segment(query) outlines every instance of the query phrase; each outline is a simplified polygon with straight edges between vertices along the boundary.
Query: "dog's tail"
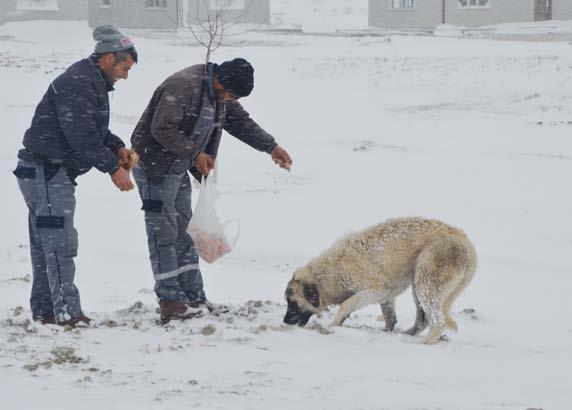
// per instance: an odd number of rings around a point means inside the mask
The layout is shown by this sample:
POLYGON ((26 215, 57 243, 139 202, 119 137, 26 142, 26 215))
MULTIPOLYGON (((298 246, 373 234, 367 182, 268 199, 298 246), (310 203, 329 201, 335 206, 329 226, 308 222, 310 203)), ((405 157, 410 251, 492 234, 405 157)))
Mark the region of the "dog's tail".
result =
POLYGON ((414 280, 418 299, 427 316, 429 323, 429 332, 423 343, 430 344, 436 343, 443 336, 446 327, 456 330, 456 323, 450 316, 450 310, 454 301, 461 292, 470 282, 476 270, 476 253, 471 243, 466 237, 457 235, 447 235, 446 237, 442 237, 431 243, 421 252, 417 260, 414 280))

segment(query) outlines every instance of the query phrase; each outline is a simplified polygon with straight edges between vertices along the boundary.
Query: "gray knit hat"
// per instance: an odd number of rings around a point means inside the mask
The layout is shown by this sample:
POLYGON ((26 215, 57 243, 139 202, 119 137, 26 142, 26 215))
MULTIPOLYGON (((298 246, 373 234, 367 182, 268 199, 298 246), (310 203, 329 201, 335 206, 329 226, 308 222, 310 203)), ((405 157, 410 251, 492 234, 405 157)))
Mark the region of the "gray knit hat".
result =
POLYGON ((96 42, 95 50, 94 52, 98 54, 112 52, 124 51, 128 49, 134 48, 134 45, 130 39, 119 31, 118 29, 111 25, 102 25, 95 28, 93 32, 93 37, 96 42))

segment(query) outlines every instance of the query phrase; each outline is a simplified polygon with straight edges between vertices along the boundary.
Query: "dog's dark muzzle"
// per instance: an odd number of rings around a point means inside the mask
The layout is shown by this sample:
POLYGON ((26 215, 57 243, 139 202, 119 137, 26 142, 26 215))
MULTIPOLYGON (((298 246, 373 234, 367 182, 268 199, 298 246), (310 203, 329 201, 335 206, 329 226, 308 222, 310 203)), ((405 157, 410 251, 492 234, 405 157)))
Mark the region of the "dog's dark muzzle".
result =
POLYGON ((285 324, 292 325, 298 324, 298 326, 302 327, 306 325, 313 314, 312 312, 300 310, 297 305, 293 307, 289 302, 289 306, 283 321, 285 324))

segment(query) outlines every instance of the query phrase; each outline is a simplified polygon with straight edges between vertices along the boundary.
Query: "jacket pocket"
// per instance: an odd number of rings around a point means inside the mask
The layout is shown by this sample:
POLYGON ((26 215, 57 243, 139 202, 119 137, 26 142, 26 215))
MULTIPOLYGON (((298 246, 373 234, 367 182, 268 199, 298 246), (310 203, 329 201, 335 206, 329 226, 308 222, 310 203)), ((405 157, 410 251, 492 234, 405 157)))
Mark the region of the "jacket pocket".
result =
POLYGON ((61 166, 58 164, 45 163, 43 166, 44 166, 44 176, 46 181, 50 181, 58 172, 60 170, 61 166))
POLYGON ((146 147, 144 154, 139 163, 141 167, 150 178, 154 182, 162 180, 177 157, 167 150, 157 145, 146 147))
POLYGON ((36 168, 30 167, 21 166, 17 166, 17 167, 13 172, 13 174, 17 177, 21 179, 28 180, 35 179, 36 177, 36 172, 37 174, 36 168))

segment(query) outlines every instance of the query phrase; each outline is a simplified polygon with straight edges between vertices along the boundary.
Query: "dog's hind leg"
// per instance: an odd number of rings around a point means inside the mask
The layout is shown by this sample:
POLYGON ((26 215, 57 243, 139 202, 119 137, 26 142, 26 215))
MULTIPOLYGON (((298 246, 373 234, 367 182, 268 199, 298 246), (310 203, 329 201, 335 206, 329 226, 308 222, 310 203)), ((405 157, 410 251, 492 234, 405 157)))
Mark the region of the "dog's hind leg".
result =
POLYGON ((445 323, 447 328, 452 330, 457 331, 457 325, 455 321, 451 318, 450 313, 452 305, 455 300, 471 281, 476 271, 477 260, 476 253, 474 249, 470 243, 468 246, 468 262, 463 276, 460 283, 449 295, 446 300, 443 308, 445 317, 445 323))
POLYGON ((425 344, 434 344, 444 335, 445 329, 445 318, 443 312, 443 306, 444 302, 442 292, 443 285, 439 279, 438 274, 434 270, 422 265, 417 269, 415 279, 418 299, 422 308, 426 314, 429 325, 429 332, 424 341, 425 344))
POLYGON ((452 304, 456 298, 460 293, 465 286, 459 285, 449 296, 445 302, 443 310, 444 310, 445 324, 448 329, 457 332, 458 328, 457 324, 453 318, 451 317, 450 312, 452 304))
POLYGON ((333 321, 331 326, 341 326, 343 323, 349 316, 352 312, 368 305, 382 302, 386 293, 380 290, 367 290, 363 291, 360 291, 349 298, 341 304, 333 321))
POLYGON ((385 331, 393 331, 397 322, 395 311, 395 304, 394 300, 393 300, 380 304, 383 315, 385 322, 385 331))
POLYGON ((421 306, 427 315, 429 326, 429 332, 424 340, 424 344, 434 344, 444 335, 446 324, 444 308, 448 298, 461 283, 467 264, 467 249, 454 238, 444 238, 427 246, 420 254, 417 261, 414 280, 417 296, 421 306))
POLYGON ((421 332, 426 328, 428 324, 426 315, 423 309, 420 304, 419 300, 417 296, 416 288, 415 283, 412 287, 413 298, 416 306, 416 316, 414 325, 409 329, 403 332, 406 334, 411 335, 416 335, 421 332))

